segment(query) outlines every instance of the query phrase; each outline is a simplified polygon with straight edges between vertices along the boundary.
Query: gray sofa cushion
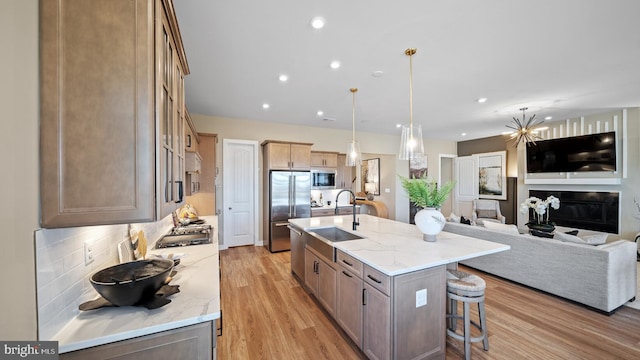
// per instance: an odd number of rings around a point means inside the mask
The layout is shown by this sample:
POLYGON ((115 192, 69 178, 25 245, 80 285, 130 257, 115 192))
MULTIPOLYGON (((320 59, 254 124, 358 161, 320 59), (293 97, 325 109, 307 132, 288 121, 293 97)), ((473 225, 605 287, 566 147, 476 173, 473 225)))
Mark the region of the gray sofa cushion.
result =
POLYGON ((597 245, 606 244, 607 234, 599 234, 581 237, 559 232, 556 232, 553 238, 556 239, 567 242, 571 242, 581 244, 593 245, 597 245))

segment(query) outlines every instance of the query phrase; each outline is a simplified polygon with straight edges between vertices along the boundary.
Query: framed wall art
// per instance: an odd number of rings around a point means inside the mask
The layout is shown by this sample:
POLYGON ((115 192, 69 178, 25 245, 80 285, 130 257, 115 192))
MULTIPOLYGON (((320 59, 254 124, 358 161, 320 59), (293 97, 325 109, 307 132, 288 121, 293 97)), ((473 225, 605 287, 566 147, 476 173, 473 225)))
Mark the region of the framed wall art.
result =
POLYGON ((506 177, 506 151, 495 152, 478 154, 478 184, 479 198, 502 200, 507 200, 506 177))
POLYGON ((380 196, 380 158, 375 158, 373 159, 363 160, 361 166, 361 191, 374 194, 380 196))

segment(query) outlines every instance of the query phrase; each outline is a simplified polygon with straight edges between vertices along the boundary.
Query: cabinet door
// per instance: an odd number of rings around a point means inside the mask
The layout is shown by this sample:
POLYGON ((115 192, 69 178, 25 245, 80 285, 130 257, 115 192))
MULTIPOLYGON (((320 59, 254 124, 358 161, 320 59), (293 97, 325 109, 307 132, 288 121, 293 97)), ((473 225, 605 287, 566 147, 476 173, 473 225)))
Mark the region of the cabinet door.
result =
POLYGON ((324 167, 324 154, 320 152, 311 152, 311 166, 314 167, 324 167))
POLYGON ((336 321, 358 346, 362 349, 362 320, 363 284, 362 279, 349 271, 345 270, 340 270, 338 274, 338 289, 336 321))
POLYGON ((308 289, 311 293, 317 297, 318 291, 318 279, 317 272, 318 260, 317 256, 305 248, 305 266, 304 277, 305 283, 308 289))
POLYGON ((290 154, 291 168, 294 170, 310 170, 311 166, 311 146, 303 144, 290 144, 290 154))
POLYGON ((282 143, 270 143, 266 145, 267 147, 268 155, 269 169, 286 170, 290 169, 291 161, 291 148, 290 144, 282 143))
POLYGON ((160 163, 158 178, 159 185, 157 189, 158 217, 162 218, 174 211, 182 200, 182 185, 180 178, 181 171, 180 160, 180 151, 178 147, 180 136, 177 130, 180 122, 178 109, 181 102, 178 95, 180 77, 178 71, 178 57, 175 42, 172 35, 166 14, 162 12, 161 21, 158 22, 158 31, 157 35, 158 49, 157 54, 159 63, 157 81, 159 95, 158 102, 159 109, 158 114, 158 119, 160 131, 159 151, 160 163))
POLYGON ((338 164, 338 157, 336 153, 326 153, 324 157, 324 166, 327 167, 333 168, 337 168, 338 164))
POLYGON ((391 308, 390 297, 384 294, 365 282, 364 287, 363 326, 363 336, 362 349, 369 359, 375 360, 378 359, 391 359, 391 308))
POLYGON ((331 316, 335 318, 336 306, 336 299, 337 271, 324 261, 320 259, 318 265, 318 291, 317 298, 331 316))
POLYGON ((154 88, 154 61, 153 2, 145 0, 78 1, 54 0, 41 0, 40 5, 40 155, 41 224, 45 228, 150 221, 155 219, 154 192, 155 167, 154 88), (102 41, 106 39, 117 39, 117 41, 102 41))

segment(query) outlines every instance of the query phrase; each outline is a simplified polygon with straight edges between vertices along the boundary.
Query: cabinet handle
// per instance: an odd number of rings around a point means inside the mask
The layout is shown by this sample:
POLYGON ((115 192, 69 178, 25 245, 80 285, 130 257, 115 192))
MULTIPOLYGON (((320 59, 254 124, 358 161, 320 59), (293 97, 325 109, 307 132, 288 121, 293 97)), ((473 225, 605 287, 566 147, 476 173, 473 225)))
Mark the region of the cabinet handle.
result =
POLYGON ((381 283, 381 281, 375 278, 370 275, 367 275, 368 278, 379 284, 381 283))
POLYGON ((342 271, 342 273, 346 276, 350 278, 354 277, 345 271, 342 271))
POLYGON ((343 259, 342 258, 343 263, 344 263, 349 266, 352 267, 353 265, 354 264, 350 263, 347 261, 343 259))
POLYGON ((178 185, 178 199, 174 202, 177 203, 181 203, 183 200, 184 191, 183 188, 183 181, 176 181, 176 182, 178 185))
POLYGON ((363 288, 362 295, 362 304, 363 306, 366 305, 366 289, 363 288))
POLYGON ((318 270, 318 262, 316 261, 314 261, 314 273, 318 274, 319 273, 318 270))

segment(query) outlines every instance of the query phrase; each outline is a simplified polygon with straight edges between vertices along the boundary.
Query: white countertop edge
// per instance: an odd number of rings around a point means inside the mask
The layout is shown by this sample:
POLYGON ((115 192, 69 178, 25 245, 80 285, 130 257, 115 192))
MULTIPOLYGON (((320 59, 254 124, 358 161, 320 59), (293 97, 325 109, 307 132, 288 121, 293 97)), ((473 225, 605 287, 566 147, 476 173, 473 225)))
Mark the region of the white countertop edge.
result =
POLYGON ((335 243, 335 248, 340 250, 357 259, 388 276, 394 276, 435 267, 465 260, 481 256, 488 255, 508 250, 510 250, 510 246, 504 245, 498 248, 490 250, 477 252, 472 254, 449 258, 436 261, 432 261, 429 263, 418 266, 408 267, 396 270, 388 270, 381 267, 374 263, 372 263, 366 259, 358 255, 357 251, 352 251, 347 249, 341 248, 339 243, 335 243))
POLYGON ((215 320, 221 317, 220 311, 215 313, 210 313, 205 315, 181 320, 173 322, 169 322, 147 327, 118 333, 76 342, 60 345, 59 350, 60 354, 89 348, 110 343, 131 339, 137 337, 149 335, 197 324, 215 320))

